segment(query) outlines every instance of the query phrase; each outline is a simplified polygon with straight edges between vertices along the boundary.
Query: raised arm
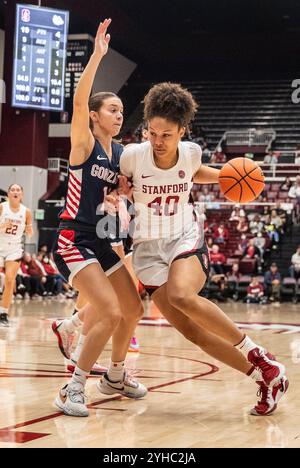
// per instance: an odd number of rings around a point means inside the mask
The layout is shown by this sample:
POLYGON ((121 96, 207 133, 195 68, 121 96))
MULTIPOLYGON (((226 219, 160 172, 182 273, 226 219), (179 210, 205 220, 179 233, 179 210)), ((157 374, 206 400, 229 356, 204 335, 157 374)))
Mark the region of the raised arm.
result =
POLYGON ((107 29, 111 22, 111 19, 105 19, 105 21, 99 25, 95 41, 95 46, 94 51, 79 81, 74 95, 73 104, 73 113, 71 125, 71 148, 70 161, 71 165, 80 165, 87 159, 93 148, 94 144, 94 138, 89 125, 89 108, 88 104, 95 76, 99 65, 102 59, 107 54, 110 39, 110 35, 107 33, 107 29))

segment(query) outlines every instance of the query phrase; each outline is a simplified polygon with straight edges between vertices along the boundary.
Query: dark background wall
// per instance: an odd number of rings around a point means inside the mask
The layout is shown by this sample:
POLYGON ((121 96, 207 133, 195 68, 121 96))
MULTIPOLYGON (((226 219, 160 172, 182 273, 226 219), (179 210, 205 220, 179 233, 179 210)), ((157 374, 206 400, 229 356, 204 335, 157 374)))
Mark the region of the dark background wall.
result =
MULTIPOLYGON (((112 37, 111 46, 116 50, 138 64, 137 70, 120 93, 124 100, 127 115, 133 110, 148 84, 162 80, 182 81, 205 80, 280 78, 300 78, 300 2, 295 0, 162 0, 147 2, 136 0, 42 0, 42 6, 65 9, 70 11, 70 33, 88 33, 95 36, 99 21, 105 17, 111 17, 113 21, 110 30, 112 37)), ((0 160, 6 164, 29 164, 46 167, 47 161, 45 157, 48 153, 48 113, 21 110, 18 114, 8 103, 3 108, 2 133, 0 137, 0 160)), ((11 86, 14 16, 16 0, 0 0, 0 26, 6 32, 5 59, 5 77, 8 101, 10 100, 11 86)), ((37 4, 37 0, 30 1, 37 4)))

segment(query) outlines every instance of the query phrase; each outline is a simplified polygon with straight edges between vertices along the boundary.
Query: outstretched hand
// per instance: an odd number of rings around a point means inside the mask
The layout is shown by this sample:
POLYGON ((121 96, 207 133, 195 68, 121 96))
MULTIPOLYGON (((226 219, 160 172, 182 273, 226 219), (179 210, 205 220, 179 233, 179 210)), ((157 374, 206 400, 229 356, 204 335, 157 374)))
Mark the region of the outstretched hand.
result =
POLYGON ((98 29, 95 41, 95 45, 94 52, 95 53, 101 56, 102 56, 106 55, 108 50, 110 39, 110 34, 107 34, 107 30, 112 20, 110 19, 105 19, 103 23, 101 22, 98 29))

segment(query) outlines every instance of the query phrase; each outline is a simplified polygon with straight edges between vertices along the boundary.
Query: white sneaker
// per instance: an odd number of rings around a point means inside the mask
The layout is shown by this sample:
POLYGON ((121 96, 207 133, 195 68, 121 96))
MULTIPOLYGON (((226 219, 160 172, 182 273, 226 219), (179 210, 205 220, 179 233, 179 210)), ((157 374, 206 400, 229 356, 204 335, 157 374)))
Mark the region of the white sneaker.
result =
POLYGON ((135 398, 133 399, 143 398, 148 392, 147 388, 135 379, 125 370, 124 375, 122 381, 116 382, 111 382, 109 379, 107 374, 104 375, 96 385, 99 391, 104 394, 109 395, 118 393, 125 396, 129 398, 135 398))
POLYGON ((64 325, 64 320, 57 320, 52 323, 52 330, 56 336, 58 340, 58 345, 61 352, 65 358, 70 359, 71 349, 72 351, 72 345, 75 337, 75 333, 71 333, 67 331, 65 326, 64 325))
POLYGON ((70 416, 85 417, 89 415, 89 412, 86 406, 86 398, 84 394, 84 388, 81 384, 77 383, 72 383, 65 386, 61 389, 54 402, 55 406, 59 409, 65 414, 70 416))

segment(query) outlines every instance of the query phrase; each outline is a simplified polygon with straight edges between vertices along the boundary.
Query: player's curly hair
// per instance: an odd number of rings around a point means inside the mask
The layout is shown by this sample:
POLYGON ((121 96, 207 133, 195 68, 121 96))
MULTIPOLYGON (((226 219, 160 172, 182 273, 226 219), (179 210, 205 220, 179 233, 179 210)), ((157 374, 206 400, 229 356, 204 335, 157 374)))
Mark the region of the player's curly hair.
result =
POLYGON ((144 99, 144 119, 147 121, 155 117, 160 117, 173 122, 179 125, 179 127, 187 127, 194 118, 198 106, 191 93, 179 84, 167 82, 154 85, 149 91, 144 99))

